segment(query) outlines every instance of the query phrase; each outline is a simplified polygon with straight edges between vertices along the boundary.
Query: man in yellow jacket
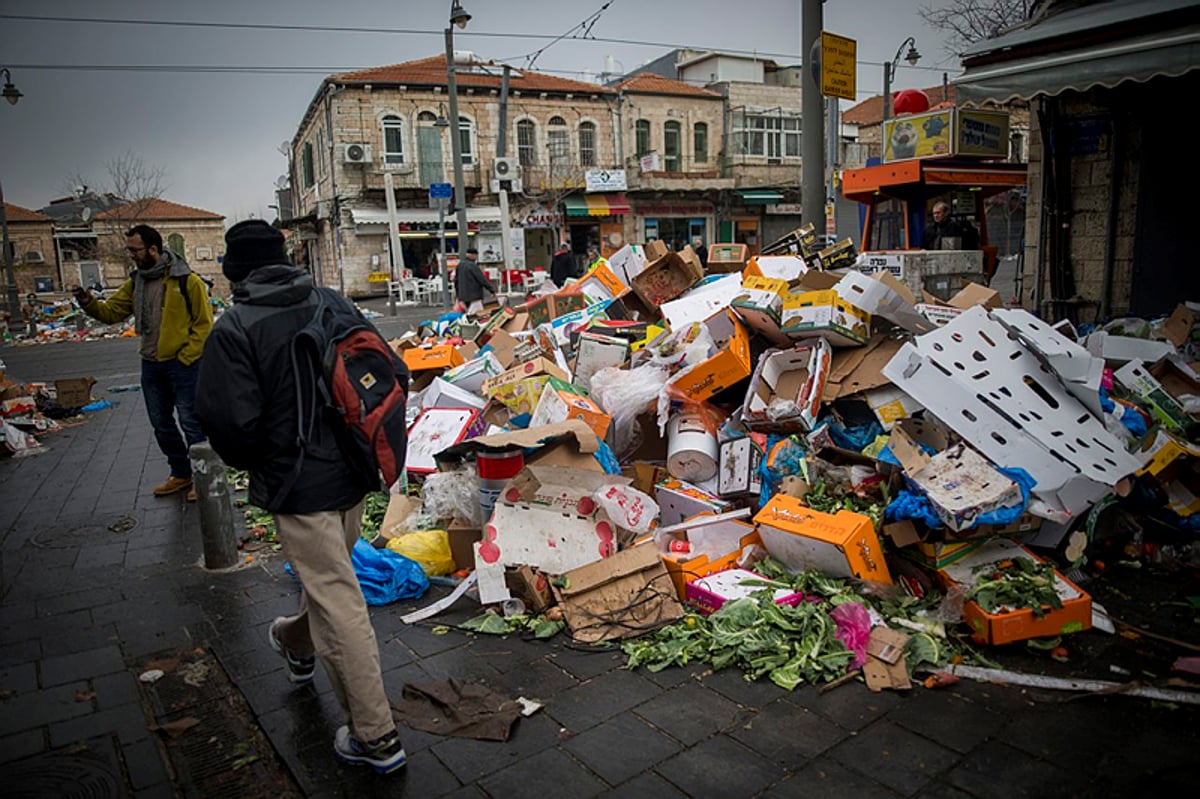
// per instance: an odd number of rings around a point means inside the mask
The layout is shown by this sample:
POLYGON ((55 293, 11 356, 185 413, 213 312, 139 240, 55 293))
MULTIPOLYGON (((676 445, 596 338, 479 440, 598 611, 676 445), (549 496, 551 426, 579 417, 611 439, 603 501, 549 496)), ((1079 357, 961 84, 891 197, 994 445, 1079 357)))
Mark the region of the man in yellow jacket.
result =
POLYGON ((206 283, 192 273, 182 255, 163 248, 161 233, 147 225, 136 225, 126 233, 126 250, 137 268, 111 298, 102 302, 78 285, 71 287, 76 300, 86 314, 110 325, 134 316, 135 330, 141 338, 141 386, 146 408, 158 445, 168 461, 170 473, 166 481, 153 489, 156 496, 164 496, 188 489, 188 501, 195 500, 188 446, 206 439, 194 411, 195 389, 204 343, 214 323, 206 283))

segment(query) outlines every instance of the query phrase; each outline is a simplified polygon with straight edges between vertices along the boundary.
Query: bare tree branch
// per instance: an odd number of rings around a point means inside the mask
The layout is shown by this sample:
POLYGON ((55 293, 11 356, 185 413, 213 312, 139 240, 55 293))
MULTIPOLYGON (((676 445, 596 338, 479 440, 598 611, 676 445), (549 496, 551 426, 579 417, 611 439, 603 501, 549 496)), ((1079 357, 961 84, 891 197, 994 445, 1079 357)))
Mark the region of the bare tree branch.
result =
POLYGON ((945 44, 947 54, 958 55, 970 45, 982 40, 993 37, 1002 31, 1025 20, 1030 10, 1031 0, 948 0, 936 7, 927 5, 920 7, 918 12, 926 24, 935 30, 948 34, 945 44))

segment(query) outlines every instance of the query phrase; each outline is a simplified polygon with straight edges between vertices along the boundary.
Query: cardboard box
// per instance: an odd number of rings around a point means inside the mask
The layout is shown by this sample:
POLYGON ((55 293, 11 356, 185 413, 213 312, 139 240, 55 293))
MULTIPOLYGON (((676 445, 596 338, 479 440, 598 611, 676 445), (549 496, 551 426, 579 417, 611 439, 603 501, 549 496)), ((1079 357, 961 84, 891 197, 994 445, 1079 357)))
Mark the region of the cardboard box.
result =
POLYGON ((625 339, 584 331, 580 336, 576 345, 575 382, 584 388, 590 390, 591 376, 603 368, 624 366, 629 356, 629 342, 625 339))
POLYGON ((684 611, 678 599, 669 589, 669 580, 655 547, 651 545, 641 545, 620 552, 602 561, 574 569, 564 574, 561 582, 553 585, 554 594, 564 611, 564 617, 575 640, 587 643, 624 638, 645 633, 683 617, 684 611))
POLYGON ((481 393, 483 382, 489 378, 502 374, 504 370, 500 362, 492 352, 485 352, 442 374, 441 379, 460 388, 475 394, 481 393))
POLYGON ((570 379, 568 374, 551 361, 543 357, 537 357, 532 360, 521 363, 497 376, 487 379, 482 383, 481 388, 484 395, 490 397, 494 396, 501 387, 537 376, 553 377, 566 381, 570 379))
MULTIPOLYGON (((753 594, 765 590, 763 586, 748 586, 742 584, 748 580, 762 580, 761 576, 745 569, 733 568, 690 579, 685 586, 685 600, 696 606, 700 613, 708 615, 718 610, 727 602, 749 597, 753 594)), ((776 604, 795 606, 804 601, 805 594, 787 589, 775 589, 774 600, 776 604)))
POLYGON ((463 570, 473 570, 475 566, 474 545, 482 539, 482 528, 457 518, 447 526, 446 531, 456 571, 463 570))
POLYGON ((432 408, 456 408, 482 410, 486 404, 486 400, 468 391, 453 385, 439 377, 434 379, 422 396, 422 410, 432 408))
MULTIPOLYGON (((1147 367, 1142 361, 1134 359, 1116 371, 1114 375, 1119 384, 1138 402, 1146 407, 1157 421, 1172 430, 1181 431, 1194 424, 1195 420, 1190 416, 1153 373, 1153 367, 1147 367)), ((1182 374, 1172 371, 1168 361, 1166 365, 1158 365, 1159 375, 1168 375, 1175 380, 1177 386, 1187 379, 1182 374)), ((1195 388, 1200 393, 1200 385, 1195 388)))
POLYGON ((777 493, 753 518, 765 547, 771 555, 793 571, 815 568, 829 576, 848 577, 883 583, 892 582, 878 537, 869 517, 843 510, 831 515, 808 508, 800 500, 777 493))
POLYGON ((1191 340, 1198 320, 1197 311, 1185 304, 1179 304, 1174 310, 1163 327, 1163 336, 1177 348, 1181 348, 1191 340))
POLYGON ((860 348, 842 348, 834 351, 825 390, 824 401, 830 402, 864 392, 893 385, 891 380, 882 374, 883 367, 895 356, 904 342, 899 339, 886 337, 880 333, 871 338, 865 346, 860 348))
POLYGON ((524 604, 527 612, 533 614, 543 612, 554 604, 554 597, 552 592, 549 578, 539 570, 527 565, 520 565, 506 572, 506 582, 511 593, 524 604))
POLYGON ((794 339, 820 335, 835 346, 859 346, 866 343, 870 336, 870 315, 841 298, 836 290, 825 290, 792 294, 784 299, 781 330, 784 334, 794 339))
POLYGON ((990 309, 997 309, 1005 307, 998 291, 974 282, 969 282, 947 301, 947 305, 962 311, 977 305, 990 309))
POLYGON ((372 543, 377 549, 386 546, 387 540, 412 532, 406 525, 407 520, 415 513, 421 510, 421 502, 407 495, 391 493, 384 517, 379 528, 379 535, 372 543))
POLYGON ((711 494, 692 484, 673 478, 669 478, 656 485, 654 496, 660 507, 659 524, 664 527, 675 525, 693 516, 703 513, 721 514, 731 509, 732 503, 711 494))
POLYGON ((686 246, 678 253, 668 251, 660 255, 655 255, 661 250, 656 246, 651 250, 651 245, 661 245, 656 241, 647 245, 647 255, 649 260, 644 270, 632 279, 632 288, 647 305, 653 308, 659 308, 663 303, 678 297, 704 276, 703 267, 690 246, 686 246))
POLYGON ((503 371, 512 367, 515 362, 515 355, 519 342, 515 337, 502 328, 498 328, 491 333, 482 352, 486 353, 490 352, 499 363, 503 371))
POLYGON ((739 272, 743 270, 746 264, 748 253, 747 245, 739 243, 720 243, 710 245, 708 249, 707 270, 711 273, 724 273, 739 272))
POLYGON ((669 385, 690 399, 699 401, 707 399, 749 377, 752 371, 749 335, 739 319, 728 309, 724 309, 704 321, 715 343, 715 349, 708 359, 687 369, 673 377, 669 385))
POLYGON ((719 447, 718 493, 722 498, 732 498, 744 496, 757 496, 761 490, 762 483, 759 468, 765 452, 766 437, 762 434, 753 434, 722 442, 719 447))
POLYGON ((1200 448, 1180 438, 1160 429, 1138 455, 1144 464, 1137 474, 1153 476, 1162 487, 1167 496, 1167 507, 1179 515, 1186 517, 1200 511, 1200 448))
POLYGON ((910 480, 926 494, 937 517, 952 530, 959 531, 974 527, 977 519, 981 514, 1021 505, 1023 500, 1020 488, 1016 483, 999 472, 974 451, 960 444, 933 456, 921 470, 915 473, 906 471, 910 480))
POLYGON ((714 276, 695 286, 676 299, 663 303, 660 309, 664 319, 672 330, 679 330, 693 323, 699 323, 731 304, 743 292, 740 274, 714 276))
POLYGON ((1113 364, 1123 364, 1135 360, 1140 360, 1150 364, 1174 352, 1172 343, 1131 337, 1111 335, 1101 330, 1091 333, 1084 339, 1083 344, 1090 353, 1113 364))
POLYGON ((581 310, 587 306, 587 300, 583 294, 576 290, 572 290, 544 296, 535 300, 528 304, 524 311, 529 317, 531 327, 550 322, 559 317, 572 312, 581 310))
POLYGON ((956 308, 941 304, 925 302, 926 303, 919 303, 914 306, 918 313, 919 313, 932 323, 940 327, 945 325, 956 318, 962 313, 962 309, 956 308))
POLYGON ((805 432, 813 428, 820 413, 826 380, 833 352, 824 339, 814 339, 785 350, 769 350, 759 359, 743 404, 743 420, 748 428, 778 433, 805 432))
POLYGON ((55 380, 55 394, 57 403, 65 408, 72 408, 81 407, 91 402, 91 390, 96 381, 93 377, 55 380))
POLYGON ((895 423, 901 419, 909 418, 925 407, 900 389, 890 386, 873 389, 863 394, 865 400, 886 432, 891 430, 895 423))
POLYGON ((1099 395, 1105 366, 1104 361, 1088 352, 1085 348, 1023 309, 995 309, 988 314, 990 318, 998 321, 1043 363, 1061 379, 1068 391, 1097 417, 1103 416, 1099 395))
MULTIPOLYGON (((972 629, 972 639, 979 643, 999 645, 1032 638, 1051 637, 1085 630, 1091 627, 1092 605, 1090 596, 1055 570, 1055 588, 1063 604, 1061 609, 1045 609, 1045 614, 1037 618, 1031 608, 1002 609, 995 613, 988 614, 974 601, 965 602, 963 610, 965 619, 972 629)), ((976 582, 978 573, 1004 561, 1022 558, 1037 562, 1042 562, 1036 555, 1015 543, 1004 539, 998 539, 989 542, 967 555, 937 572, 938 579, 947 587, 957 584, 969 590, 976 582)))
POLYGON ((439 344, 435 345, 425 345, 405 349, 402 354, 405 363, 411 372, 430 370, 449 370, 462 364, 466 361, 456 348, 450 344, 439 344))
POLYGON ((503 385, 494 390, 490 398, 507 408, 511 416, 518 416, 524 414, 532 414, 537 405, 546 386, 552 378, 548 375, 539 375, 534 377, 503 385))
POLYGON ((644 268, 647 261, 647 255, 645 249, 641 245, 633 244, 626 244, 615 253, 608 257, 608 266, 615 276, 626 286, 631 286, 633 278, 637 276, 644 268))
POLYGON ((725 515, 707 514, 686 519, 687 528, 677 533, 661 534, 656 532, 655 541, 664 565, 681 600, 686 598, 686 583, 691 580, 736 566, 745 548, 751 546, 762 546, 762 541, 754 526, 740 519, 729 518, 725 515), (671 551, 671 541, 686 541, 690 550, 685 552, 671 551))
POLYGON ((750 259, 743 273, 744 279, 754 276, 785 280, 790 282, 798 279, 810 269, 802 258, 798 255, 758 255, 750 259))
POLYGON ((852 239, 846 238, 820 251, 818 255, 822 269, 828 271, 851 267, 856 260, 858 254, 852 239))
POLYGON ((939 327, 918 313, 915 307, 916 301, 910 290, 886 271, 877 273, 869 277, 853 269, 844 275, 835 290, 843 300, 873 316, 880 316, 911 332, 920 334, 931 332, 939 327))
POLYGON ((593 401, 585 396, 581 396, 573 386, 551 378, 549 383, 543 390, 530 421, 531 427, 563 422, 572 419, 579 419, 588 424, 598 438, 605 439, 612 423, 612 417, 593 401))
POLYGON ((611 301, 600 301, 580 310, 561 315, 548 324, 556 345, 563 347, 569 346, 573 336, 587 327, 593 320, 603 317, 611 301))
POLYGON ((580 292, 591 302, 596 302, 615 299, 627 293, 630 289, 609 267, 602 263, 598 265, 574 286, 574 290, 580 292))
POLYGON ((479 411, 470 409, 444 408, 430 408, 421 413, 408 431, 406 468, 410 473, 427 474, 437 471, 435 456, 443 450, 463 440, 481 435, 485 428, 485 423, 479 411))

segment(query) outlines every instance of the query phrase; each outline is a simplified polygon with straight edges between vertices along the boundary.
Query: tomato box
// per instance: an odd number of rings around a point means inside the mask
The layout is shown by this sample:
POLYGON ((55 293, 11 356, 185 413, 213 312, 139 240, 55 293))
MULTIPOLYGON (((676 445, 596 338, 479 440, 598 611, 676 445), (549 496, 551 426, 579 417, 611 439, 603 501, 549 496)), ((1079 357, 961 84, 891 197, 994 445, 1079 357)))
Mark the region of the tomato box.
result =
POLYGON ((754 518, 765 547, 771 555, 793 571, 815 568, 825 574, 888 583, 892 581, 878 536, 869 517, 841 509, 835 514, 827 514, 808 507, 799 500, 783 494, 776 494, 754 518))
POLYGON ((707 359, 677 374, 671 381, 670 386, 692 400, 705 400, 749 377, 752 371, 749 334, 739 318, 730 309, 723 309, 706 320, 705 323, 715 343, 714 351, 707 359))
POLYGON ((791 294, 785 299, 782 314, 782 333, 794 338, 802 338, 821 335, 833 346, 859 346, 866 343, 870 335, 871 315, 842 299, 837 291, 830 289, 791 294))
MULTIPOLYGON (((974 601, 964 602, 963 615, 972 630, 972 639, 979 643, 998 645, 1034 638, 1049 637, 1086 630, 1091 627, 1092 605, 1090 596, 1055 570, 1055 589, 1062 603, 1061 609, 1043 608, 1041 615, 1035 615, 1033 608, 1001 608, 990 614, 974 601)), ((1005 539, 995 539, 938 571, 936 576, 946 589, 958 584, 968 591, 975 585, 978 575, 1005 561, 1022 558, 1041 563, 1041 559, 1015 542, 1005 539)))
MULTIPOLYGON (((763 579, 761 575, 739 568, 732 568, 695 578, 685 584, 685 600, 696 606, 700 613, 708 615, 718 610, 727 602, 748 597, 757 592, 765 589, 761 586, 745 585, 746 581, 763 579)), ((778 604, 794 606, 806 600, 803 593, 781 588, 774 591, 774 601, 778 604)))
POLYGON ((482 434, 487 426, 478 410, 471 409, 449 408, 430 408, 421 413, 408 431, 406 467, 409 472, 419 474, 433 473, 438 470, 435 457, 440 451, 464 440, 482 434))
POLYGON ((551 378, 548 385, 543 389, 530 421, 531 427, 561 422, 571 419, 579 419, 585 422, 601 440, 605 439, 612 422, 612 417, 604 412, 594 401, 585 396, 580 395, 573 385, 551 378))
POLYGON ((654 535, 665 567, 681 600, 686 598, 686 584, 691 580, 737 566, 745 547, 762 545, 762 541, 754 526, 738 518, 730 518, 730 514, 693 516, 671 529, 661 529, 654 535))

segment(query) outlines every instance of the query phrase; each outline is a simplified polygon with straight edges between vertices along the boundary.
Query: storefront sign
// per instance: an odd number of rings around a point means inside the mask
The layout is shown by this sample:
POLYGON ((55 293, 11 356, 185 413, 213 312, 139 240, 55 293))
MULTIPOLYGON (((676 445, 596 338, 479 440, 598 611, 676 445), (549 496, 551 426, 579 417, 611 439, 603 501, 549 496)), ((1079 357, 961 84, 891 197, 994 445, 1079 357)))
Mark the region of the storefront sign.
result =
POLYGON ((523 223, 524 227, 560 227, 562 224, 562 214, 548 209, 543 206, 537 206, 530 211, 524 218, 523 223))
POLYGON ((688 216, 705 215, 713 213, 713 205, 704 203, 694 203, 690 204, 637 204, 633 209, 635 213, 644 216, 688 216))
POLYGON ((857 265, 858 270, 865 274, 872 274, 886 271, 898 280, 903 280, 903 257, 897 253, 865 253, 860 255, 859 261, 857 265))
POLYGON ((769 204, 764 207, 767 214, 782 215, 802 215, 802 205, 799 203, 780 203, 776 204, 769 204))
POLYGON ((1008 151, 1009 127, 1009 118, 1007 113, 962 109, 957 109, 957 137, 958 145, 956 154, 1003 157, 1008 151))
POLYGON ((586 192, 625 191, 627 188, 626 170, 621 169, 615 170, 591 169, 585 171, 586 192))
POLYGON ((385 283, 389 281, 390 277, 389 272, 384 271, 380 272, 372 272, 368 274, 368 283, 385 283))
POLYGON ((657 172, 661 170, 660 156, 655 150, 640 157, 640 169, 642 173, 657 172))
POLYGON ((884 132, 885 139, 884 162, 921 157, 951 154, 953 123, 953 114, 951 109, 917 115, 908 115, 884 121, 884 132))

